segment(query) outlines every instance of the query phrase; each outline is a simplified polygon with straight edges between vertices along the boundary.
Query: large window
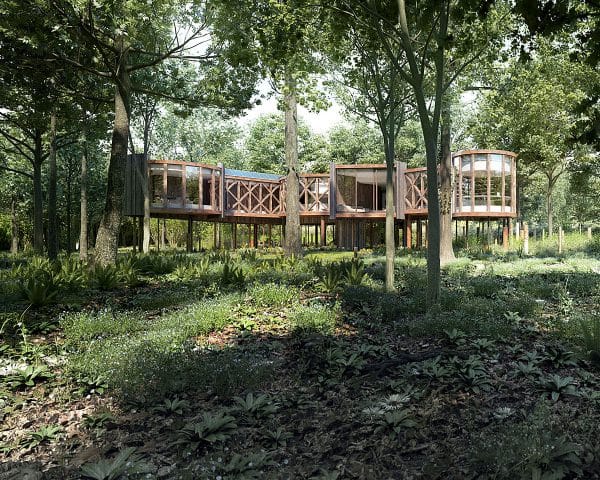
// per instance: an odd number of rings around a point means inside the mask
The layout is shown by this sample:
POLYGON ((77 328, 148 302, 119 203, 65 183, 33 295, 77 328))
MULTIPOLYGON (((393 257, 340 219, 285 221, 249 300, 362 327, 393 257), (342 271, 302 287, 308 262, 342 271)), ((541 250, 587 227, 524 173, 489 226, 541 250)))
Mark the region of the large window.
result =
POLYGON ((167 165, 167 206, 172 207, 183 207, 183 167, 180 165, 167 165))
POLYGON ((336 173, 337 209, 338 212, 359 212, 380 211, 385 210, 386 173, 385 169, 365 168, 354 168, 350 169, 342 168, 338 168, 336 173))

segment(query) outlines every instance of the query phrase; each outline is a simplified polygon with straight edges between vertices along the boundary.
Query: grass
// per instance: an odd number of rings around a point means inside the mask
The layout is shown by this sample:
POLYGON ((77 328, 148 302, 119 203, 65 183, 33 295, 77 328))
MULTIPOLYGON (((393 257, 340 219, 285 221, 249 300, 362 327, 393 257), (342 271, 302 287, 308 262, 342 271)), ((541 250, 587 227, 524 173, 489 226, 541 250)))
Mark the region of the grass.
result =
MULTIPOLYGON (((122 445, 121 452, 130 453, 147 466, 146 472, 156 476, 165 459, 171 478, 399 478, 399 471, 420 478, 590 478, 599 468, 600 448, 593 426, 599 423, 600 373, 589 357, 597 349, 600 260, 587 241, 578 240, 564 255, 519 257, 519 252, 482 255, 475 250, 444 267, 441 308, 426 314, 424 254, 404 252, 395 259, 397 292, 384 291, 381 252, 359 252, 368 280, 357 286, 341 280, 338 287, 325 292, 319 282, 324 273, 353 259, 352 252, 311 251, 304 259, 285 260, 276 250, 265 255, 249 252, 167 255, 167 260, 146 259, 141 284, 122 291, 81 290, 76 306, 61 304, 62 298, 43 308, 26 310, 22 300, 8 296, 2 315, 12 322, 59 324, 58 332, 35 334, 17 326, 5 329, 1 342, 3 370, 31 365, 46 369, 51 375, 19 388, 0 388, 0 449, 10 461, 48 463, 48 479, 79 479, 81 470, 70 466, 74 455, 96 446, 122 445), (111 419, 93 430, 75 415, 63 429, 81 436, 55 435, 32 447, 31 436, 70 412, 111 412, 111 419), (187 425, 202 425, 217 441, 204 440, 193 448, 180 442, 187 425), (224 264, 243 271, 244 281, 223 281, 224 264), (176 401, 187 405, 178 415, 155 407, 176 401), (200 264, 209 260, 201 275, 184 275, 187 266, 200 264), (211 419, 233 418, 225 436, 211 419), (563 379, 569 379, 568 394, 551 395, 563 379), (260 421, 249 421, 247 411, 260 412, 260 421)), ((115 461, 120 453, 112 449, 109 454, 89 460, 88 469, 115 461)), ((0 282, 11 286, 19 276, 8 262, 0 274, 0 282)), ((550 249, 551 244, 539 246, 535 253, 550 249)))

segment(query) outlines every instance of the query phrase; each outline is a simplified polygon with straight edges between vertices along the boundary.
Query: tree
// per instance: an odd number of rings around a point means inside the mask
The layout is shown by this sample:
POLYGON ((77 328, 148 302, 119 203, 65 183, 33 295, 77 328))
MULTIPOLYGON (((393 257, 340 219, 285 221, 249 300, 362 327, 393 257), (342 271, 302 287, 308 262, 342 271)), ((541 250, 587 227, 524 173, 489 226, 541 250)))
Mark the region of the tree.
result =
POLYGON ((493 146, 508 149, 519 153, 519 170, 525 177, 539 172, 546 180, 546 211, 549 234, 553 233, 553 196, 554 188, 573 160, 576 152, 571 141, 572 126, 576 119, 575 108, 584 96, 583 87, 586 76, 586 68, 581 62, 572 62, 564 52, 564 45, 554 46, 546 41, 541 41, 538 51, 534 52, 532 60, 524 64, 514 59, 498 79, 498 84, 482 98, 480 114, 473 129, 474 136, 481 148, 493 146))
POLYGON ((328 157, 330 162, 341 164, 357 164, 361 163, 372 164, 381 163, 385 161, 383 145, 380 132, 373 127, 370 123, 362 119, 352 118, 349 125, 339 124, 334 126, 328 133, 328 157))
POLYGON ((287 256, 298 255, 302 253, 300 221, 299 187, 298 128, 297 105, 299 98, 302 103, 315 103, 310 74, 321 70, 317 54, 322 35, 316 23, 317 17, 313 3, 303 0, 274 1, 270 0, 214 0, 210 2, 214 23, 214 35, 228 46, 228 55, 239 63, 260 72, 271 81, 276 90, 281 94, 281 106, 285 116, 285 137, 284 146, 286 166, 286 220, 284 250, 287 256))
POLYGON ((436 309, 439 303, 441 279, 440 260, 440 206, 438 190, 438 155, 440 120, 445 93, 458 77, 479 55, 479 50, 471 47, 477 38, 471 33, 472 26, 486 20, 491 4, 487 2, 440 0, 408 3, 404 0, 393 2, 362 2, 355 0, 340 0, 333 3, 340 12, 351 12, 357 22, 371 29, 374 37, 379 39, 379 49, 388 53, 388 57, 397 59, 397 68, 400 76, 410 87, 423 134, 426 154, 428 204, 427 303, 429 308, 436 309), (453 49, 471 53, 465 56, 450 57, 449 52, 453 49), (451 70, 447 67, 451 57, 455 64, 451 70))
MULTIPOLYGON (((207 25, 205 19, 205 3, 201 1, 182 3, 173 0, 161 1, 111 3, 86 1, 81 3, 64 0, 52 0, 48 10, 43 11, 54 25, 53 30, 61 30, 60 42, 53 43, 50 56, 54 61, 77 68, 82 72, 103 79, 114 86, 114 118, 105 206, 96 241, 95 259, 100 264, 108 264, 116 261, 124 187, 123 182, 128 143, 132 91, 151 93, 140 72, 153 68, 174 57, 199 62, 204 68, 193 100, 198 104, 218 103, 234 108, 246 105, 251 90, 242 86, 245 80, 244 75, 231 76, 227 66, 219 63, 218 52, 207 46, 209 41, 207 25), (78 45, 78 55, 74 55, 70 45, 78 45), (237 95, 229 95, 234 87, 237 95)), ((29 7, 34 11, 40 11, 36 0, 28 0, 29 7)), ((176 93, 171 93, 168 98, 179 99, 176 93)), ((154 92, 160 96, 165 96, 164 92, 154 92)))
MULTIPOLYGON (((404 67, 402 55, 398 50, 381 49, 379 39, 369 27, 360 22, 352 22, 354 15, 346 15, 342 38, 348 43, 350 61, 342 65, 342 83, 348 88, 339 90, 339 96, 346 108, 364 119, 375 123, 380 130, 383 142, 386 165, 386 202, 385 235, 386 254, 385 283, 387 291, 394 291, 395 222, 393 177, 396 157, 395 142, 400 129, 412 110, 408 86, 400 74, 400 69, 404 67)), ((332 22, 336 27, 338 22, 332 22)))

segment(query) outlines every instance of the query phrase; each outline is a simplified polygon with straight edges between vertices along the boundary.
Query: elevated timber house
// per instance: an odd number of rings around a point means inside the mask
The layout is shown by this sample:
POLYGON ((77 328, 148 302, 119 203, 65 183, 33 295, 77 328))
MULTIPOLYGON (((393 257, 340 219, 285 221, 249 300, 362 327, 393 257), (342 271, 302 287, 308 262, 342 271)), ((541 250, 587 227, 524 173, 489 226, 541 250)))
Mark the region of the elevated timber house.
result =
MULTIPOLYGON (((193 244, 191 237, 195 221, 231 224, 232 248, 238 247, 237 228, 239 224, 250 224, 248 246, 258 246, 258 228, 270 236, 273 226, 280 226, 284 236, 286 178, 278 175, 229 169, 222 166, 171 160, 146 160, 141 154, 128 157, 125 184, 125 216, 144 217, 144 207, 151 217, 188 220, 188 250, 193 244)), ((316 245, 325 245, 329 236, 338 247, 350 249, 377 243, 377 226, 385 223, 386 195, 386 168, 384 164, 363 164, 345 165, 331 164, 329 173, 317 174, 304 173, 300 175, 300 219, 316 245)), ((490 223, 494 221, 502 235, 507 238, 510 219, 517 217, 516 153, 498 150, 465 150, 453 154, 453 191, 451 205, 453 220, 462 222, 468 233, 469 220, 488 227, 488 236, 491 231, 490 223)), ((406 168, 405 163, 396 162, 394 169, 394 207, 398 241, 408 248, 422 245, 428 214, 426 168, 406 168)))

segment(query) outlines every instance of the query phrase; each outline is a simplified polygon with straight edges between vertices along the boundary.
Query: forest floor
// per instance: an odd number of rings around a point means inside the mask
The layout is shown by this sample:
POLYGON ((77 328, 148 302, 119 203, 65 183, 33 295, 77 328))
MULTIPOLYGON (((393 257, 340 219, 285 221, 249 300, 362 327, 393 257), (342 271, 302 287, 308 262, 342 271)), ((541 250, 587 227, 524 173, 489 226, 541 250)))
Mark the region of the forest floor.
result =
POLYGON ((6 260, 0 275, 3 300, 0 376, 0 479, 157 478, 172 479, 327 479, 600 478, 600 368, 590 360, 590 350, 600 345, 600 260, 582 253, 564 257, 525 258, 488 255, 460 259, 444 271, 441 309, 424 315, 425 258, 419 253, 397 257, 396 294, 382 291, 382 257, 366 251, 357 263, 336 252, 318 252, 299 260, 285 260, 277 256, 240 252, 159 256, 123 261, 118 283, 86 276, 78 289, 56 280, 57 295, 34 308, 23 296, 22 282, 44 262, 6 260))

